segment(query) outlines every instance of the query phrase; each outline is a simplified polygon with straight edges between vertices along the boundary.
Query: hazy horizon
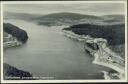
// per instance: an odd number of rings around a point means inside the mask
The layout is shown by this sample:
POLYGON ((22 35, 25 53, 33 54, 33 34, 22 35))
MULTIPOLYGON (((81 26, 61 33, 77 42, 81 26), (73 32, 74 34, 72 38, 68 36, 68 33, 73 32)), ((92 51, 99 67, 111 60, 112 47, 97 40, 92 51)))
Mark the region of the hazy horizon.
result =
POLYGON ((23 4, 25 3, 15 4, 17 3, 11 4, 13 3, 9 4, 3 4, 3 11, 6 12, 21 13, 35 14, 39 14, 44 15, 54 13, 59 13, 63 12, 76 13, 88 15, 95 15, 99 16, 104 15, 119 14, 123 14, 124 16, 125 12, 124 7, 125 9, 125 7, 123 3, 94 3, 78 2, 70 2, 72 3, 65 2, 61 3, 63 2, 44 2, 42 3, 38 3, 40 4, 34 3, 35 4, 31 3, 31 4, 29 3, 25 4, 27 3, 23 4))

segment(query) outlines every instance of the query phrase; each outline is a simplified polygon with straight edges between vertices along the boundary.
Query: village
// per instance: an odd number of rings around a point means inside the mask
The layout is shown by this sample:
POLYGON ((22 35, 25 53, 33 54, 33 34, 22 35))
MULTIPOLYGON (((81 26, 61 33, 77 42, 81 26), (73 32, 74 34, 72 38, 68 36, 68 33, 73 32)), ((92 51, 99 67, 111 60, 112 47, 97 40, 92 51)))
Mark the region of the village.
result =
POLYGON ((23 44, 14 37, 12 35, 5 32, 3 32, 3 48, 8 48, 10 47, 19 46, 23 44))

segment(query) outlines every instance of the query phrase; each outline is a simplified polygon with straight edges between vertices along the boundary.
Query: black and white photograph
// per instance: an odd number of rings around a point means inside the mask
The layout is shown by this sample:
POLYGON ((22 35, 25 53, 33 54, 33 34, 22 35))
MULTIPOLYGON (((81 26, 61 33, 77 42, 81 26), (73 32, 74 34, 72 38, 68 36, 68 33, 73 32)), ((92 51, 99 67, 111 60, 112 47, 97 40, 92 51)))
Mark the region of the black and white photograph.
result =
POLYGON ((20 2, 13 1, 15 2, 2 2, 1 9, 1 18, 2 16, 1 23, 2 25, 1 30, 2 34, 1 35, 2 40, 1 45, 1 63, 2 61, 1 67, 2 73, 1 71, 2 76, 1 77, 3 82, 7 82, 20 81, 18 82, 27 81, 35 82, 40 81, 61 81, 59 80, 65 81, 91 81, 89 82, 98 81, 123 81, 123 82, 127 81, 127 42, 126 38, 127 32, 126 27, 126 15, 127 9, 126 5, 127 5, 125 1, 111 2, 113 1, 51 1, 40 1, 34 2, 30 1, 24 2, 20 2))

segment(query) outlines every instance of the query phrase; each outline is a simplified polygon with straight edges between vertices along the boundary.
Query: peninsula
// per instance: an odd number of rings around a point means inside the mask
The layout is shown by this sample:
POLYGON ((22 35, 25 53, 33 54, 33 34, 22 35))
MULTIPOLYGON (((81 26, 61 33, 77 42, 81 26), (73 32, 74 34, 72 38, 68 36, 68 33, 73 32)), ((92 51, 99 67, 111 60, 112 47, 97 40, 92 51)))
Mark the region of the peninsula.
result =
POLYGON ((8 23, 4 23, 3 26, 3 31, 4 29, 3 33, 3 37, 4 43, 3 44, 4 48, 13 46, 20 45, 26 42, 28 38, 27 32, 26 31, 21 29, 16 26, 15 26, 12 24, 8 23))
POLYGON ((84 43, 84 47, 85 51, 92 55, 96 59, 94 59, 93 63, 100 65, 102 65, 113 69, 116 72, 108 72, 102 71, 105 75, 105 79, 117 79, 115 78, 121 79, 125 79, 125 64, 124 55, 124 51, 120 49, 117 50, 123 53, 118 53, 111 49, 111 47, 115 49, 115 46, 124 45, 124 24, 112 25, 107 26, 99 25, 84 24, 80 24, 78 25, 74 25, 70 27, 66 28, 63 29, 64 35, 70 38, 84 43), (121 32, 116 32, 119 31, 121 32))

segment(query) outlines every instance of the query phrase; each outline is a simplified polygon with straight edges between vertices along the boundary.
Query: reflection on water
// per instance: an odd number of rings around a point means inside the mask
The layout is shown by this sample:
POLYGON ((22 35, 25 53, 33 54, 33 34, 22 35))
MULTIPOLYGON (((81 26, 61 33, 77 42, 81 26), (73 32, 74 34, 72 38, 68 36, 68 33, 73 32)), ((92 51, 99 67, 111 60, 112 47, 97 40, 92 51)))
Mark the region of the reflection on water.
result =
POLYGON ((28 42, 24 45, 19 47, 15 47, 7 49, 4 52, 4 62, 6 62, 11 65, 16 67, 22 70, 28 71, 34 75, 34 76, 49 77, 53 77, 56 79, 96 79, 103 78, 101 71, 106 70, 110 70, 110 69, 105 67, 93 64, 92 63, 93 57, 89 55, 84 51, 83 44, 68 38, 63 36, 62 31, 61 33, 61 28, 63 28, 63 26, 58 27, 56 26, 52 27, 40 26, 33 23, 28 22, 21 20, 10 20, 6 21, 9 22, 27 31, 29 37, 28 42))

